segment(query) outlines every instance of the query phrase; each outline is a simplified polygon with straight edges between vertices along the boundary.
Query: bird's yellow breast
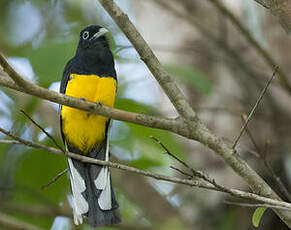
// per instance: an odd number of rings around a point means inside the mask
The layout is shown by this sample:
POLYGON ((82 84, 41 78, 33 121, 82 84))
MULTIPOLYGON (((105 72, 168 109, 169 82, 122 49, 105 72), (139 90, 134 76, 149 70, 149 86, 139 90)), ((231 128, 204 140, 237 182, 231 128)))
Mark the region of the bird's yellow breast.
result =
MULTIPOLYGON (((106 125, 108 118, 101 116, 92 114, 88 112, 72 108, 67 106, 63 106, 61 111, 62 119, 62 130, 66 140, 67 144, 78 149, 83 153, 86 154, 93 148, 99 144, 104 140, 106 125)), ((77 98, 82 98, 90 102, 100 102, 106 106, 113 107, 116 94, 116 80, 111 77, 101 77, 94 75, 87 75, 71 74, 70 79, 67 85, 65 94, 77 98)))

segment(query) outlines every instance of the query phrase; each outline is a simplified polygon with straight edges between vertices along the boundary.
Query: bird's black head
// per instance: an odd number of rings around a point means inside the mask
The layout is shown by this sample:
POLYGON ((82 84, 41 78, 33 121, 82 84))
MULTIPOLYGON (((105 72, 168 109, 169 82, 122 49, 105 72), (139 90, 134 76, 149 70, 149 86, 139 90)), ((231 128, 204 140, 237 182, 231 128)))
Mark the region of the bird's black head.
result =
POLYGON ((92 49, 96 48, 109 47, 108 41, 107 40, 105 36, 106 33, 109 32, 108 30, 100 26, 96 25, 90 25, 83 29, 80 34, 79 48, 84 49, 92 49))
POLYGON ((111 76, 116 78, 116 75, 114 67, 114 61, 113 56, 110 50, 109 44, 105 36, 108 30, 100 26, 94 25, 90 25, 83 29, 80 34, 80 38, 77 50, 75 55, 72 60, 74 64, 73 67, 74 67, 71 71, 75 73, 90 74, 95 74, 99 76, 111 76))

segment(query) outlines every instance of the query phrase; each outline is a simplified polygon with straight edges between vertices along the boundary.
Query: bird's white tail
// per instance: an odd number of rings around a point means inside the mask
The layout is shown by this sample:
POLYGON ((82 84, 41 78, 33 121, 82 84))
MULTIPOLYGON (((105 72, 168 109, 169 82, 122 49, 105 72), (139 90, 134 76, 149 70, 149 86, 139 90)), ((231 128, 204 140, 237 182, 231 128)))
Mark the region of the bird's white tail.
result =
MULTIPOLYGON (((118 205, 114 193, 112 186, 110 172, 109 168, 106 166, 94 165, 96 164, 83 163, 74 159, 68 158, 72 195, 74 214, 74 223, 77 225, 83 223, 83 216, 88 216, 90 225, 94 227, 113 224, 121 222, 119 213, 117 209, 118 205)), ((89 153, 88 156, 97 159, 108 161, 109 159, 109 142, 107 137, 99 148, 89 153)), ((69 148, 69 151, 79 153, 76 149, 69 148)))

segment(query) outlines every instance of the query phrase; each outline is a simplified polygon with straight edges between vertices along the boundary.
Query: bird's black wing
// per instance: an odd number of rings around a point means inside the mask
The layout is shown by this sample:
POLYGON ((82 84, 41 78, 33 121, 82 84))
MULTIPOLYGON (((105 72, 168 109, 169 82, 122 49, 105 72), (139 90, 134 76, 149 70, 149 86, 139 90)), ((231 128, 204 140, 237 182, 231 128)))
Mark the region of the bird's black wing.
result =
POLYGON ((65 93, 67 84, 69 80, 73 65, 74 59, 71 59, 66 65, 64 70, 62 78, 59 92, 64 94, 65 93))
MULTIPOLYGON (((68 82, 70 78, 70 73, 71 75, 74 60, 72 58, 66 65, 65 69, 64 70, 60 86, 60 88, 59 92, 63 94, 65 94, 66 89, 67 85, 68 82)), ((62 129, 62 118, 61 113, 62 105, 59 105, 59 111, 60 127, 61 134, 64 144, 65 142, 65 138, 62 129)))

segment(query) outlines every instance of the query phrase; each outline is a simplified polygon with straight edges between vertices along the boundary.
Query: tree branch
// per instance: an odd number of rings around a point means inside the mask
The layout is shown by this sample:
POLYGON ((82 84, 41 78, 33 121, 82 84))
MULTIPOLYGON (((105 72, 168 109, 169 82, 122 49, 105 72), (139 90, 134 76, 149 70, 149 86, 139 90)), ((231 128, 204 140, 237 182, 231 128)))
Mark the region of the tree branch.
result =
POLYGON ((29 141, 14 135, 10 132, 0 128, 0 132, 4 133, 20 143, 27 146, 41 149, 57 155, 64 155, 75 159, 85 163, 95 164, 109 167, 149 177, 159 180, 180 184, 187 185, 193 187, 205 188, 205 189, 217 191, 221 192, 226 193, 234 197, 253 200, 259 202, 276 206, 274 209, 281 209, 282 207, 289 210, 291 213, 291 203, 286 202, 261 196, 253 193, 245 192, 240 190, 227 188, 221 189, 218 187, 212 185, 212 184, 201 181, 189 179, 181 179, 176 177, 172 177, 150 172, 148 171, 142 170, 129 166, 109 161, 105 161, 99 160, 70 152, 66 152, 65 155, 61 150, 47 146, 42 144, 29 141))
MULTIPOLYGON (((113 108, 108 107, 99 103, 95 104, 95 103, 88 102, 81 100, 62 94, 52 91, 36 85, 37 84, 32 84, 28 89, 20 87, 6 76, 0 75, 0 85, 4 86, 8 88, 28 94, 60 104, 65 105, 87 111, 92 113, 109 117, 114 119, 133 123, 149 127, 161 129, 170 130, 174 132, 178 132, 177 128, 180 126, 181 120, 179 119, 173 119, 151 116, 143 114, 129 112, 113 108)), ((181 133, 184 132, 180 129, 181 133)), ((1 60, 1 54, 0 57, 1 60)))

